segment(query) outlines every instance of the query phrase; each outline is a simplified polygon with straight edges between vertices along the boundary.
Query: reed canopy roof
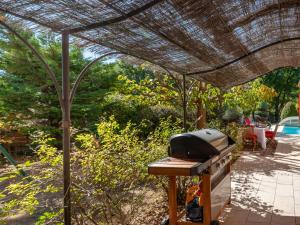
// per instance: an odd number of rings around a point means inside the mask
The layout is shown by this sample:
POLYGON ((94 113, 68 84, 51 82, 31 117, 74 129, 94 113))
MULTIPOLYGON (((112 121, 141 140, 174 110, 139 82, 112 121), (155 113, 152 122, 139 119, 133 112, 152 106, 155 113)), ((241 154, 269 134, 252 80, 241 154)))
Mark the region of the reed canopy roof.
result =
POLYGON ((142 0, 0 0, 0 11, 5 15, 10 15, 16 18, 50 28, 57 33, 68 29, 72 35, 90 44, 116 50, 151 62, 173 71, 202 80, 222 88, 226 88, 246 82, 279 67, 300 65, 300 1, 293 0, 142 0))

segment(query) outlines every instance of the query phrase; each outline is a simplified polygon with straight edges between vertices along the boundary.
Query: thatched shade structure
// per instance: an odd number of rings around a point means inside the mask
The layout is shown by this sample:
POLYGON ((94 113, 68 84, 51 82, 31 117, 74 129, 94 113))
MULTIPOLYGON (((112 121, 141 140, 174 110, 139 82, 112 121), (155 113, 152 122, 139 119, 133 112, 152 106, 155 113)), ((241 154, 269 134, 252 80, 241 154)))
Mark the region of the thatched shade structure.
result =
POLYGON ((300 39, 300 3, 296 0, 267 1, 231 0, 129 0, 122 1, 116 0, 64 0, 54 1, 32 0, 2 0, 0 4, 0 11, 50 28, 55 31, 69 30, 73 35, 81 38, 87 42, 109 48, 144 59, 174 71, 203 80, 221 88, 227 88, 231 86, 243 83, 278 67, 300 65, 300 39))
MULTIPOLYGON (((76 82, 70 92, 69 67, 69 35, 79 38, 83 45, 94 46, 93 50, 104 52, 111 50, 152 62, 168 71, 173 71, 183 75, 183 81, 189 76, 212 84, 223 89, 249 81, 274 69, 280 67, 300 65, 300 14, 300 1, 292 0, 158 0, 0 0, 0 24, 13 33, 31 49, 44 66, 55 86, 63 114, 62 126, 63 130, 64 168, 64 220, 66 225, 71 225, 70 188, 70 133, 71 119, 70 112, 72 99, 76 89, 85 72, 90 65, 83 69, 76 82), (21 22, 29 26, 36 25, 49 28, 54 31, 62 34, 62 83, 61 87, 51 69, 35 49, 10 26, 10 21, 21 22)), ((183 88, 183 101, 184 115, 186 115, 185 85, 183 88)), ((110 52, 105 55, 116 54, 110 52)))

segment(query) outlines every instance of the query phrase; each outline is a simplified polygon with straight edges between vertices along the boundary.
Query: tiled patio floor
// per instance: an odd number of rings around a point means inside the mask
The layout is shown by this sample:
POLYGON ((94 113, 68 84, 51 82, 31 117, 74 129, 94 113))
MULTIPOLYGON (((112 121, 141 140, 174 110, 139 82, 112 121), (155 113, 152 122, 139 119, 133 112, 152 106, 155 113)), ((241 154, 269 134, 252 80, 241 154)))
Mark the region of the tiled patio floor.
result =
POLYGON ((276 152, 274 156, 262 156, 257 153, 251 153, 247 152, 240 157, 233 166, 232 181, 232 200, 231 205, 226 208, 220 219, 223 225, 300 225, 300 137, 281 137, 276 152))

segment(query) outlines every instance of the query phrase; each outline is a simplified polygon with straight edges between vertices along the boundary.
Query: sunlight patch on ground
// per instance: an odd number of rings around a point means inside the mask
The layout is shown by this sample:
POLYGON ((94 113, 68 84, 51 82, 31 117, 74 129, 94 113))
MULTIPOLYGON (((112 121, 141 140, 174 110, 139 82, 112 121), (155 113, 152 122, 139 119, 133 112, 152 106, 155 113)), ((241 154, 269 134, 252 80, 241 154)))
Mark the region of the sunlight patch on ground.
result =
POLYGON ((223 213, 220 217, 220 222, 224 225, 251 225, 255 224, 264 225, 295 225, 300 224, 300 137, 282 137, 279 142, 277 150, 274 156, 262 156, 256 152, 245 152, 236 162, 233 166, 232 179, 232 200, 230 205, 226 207, 223 213))

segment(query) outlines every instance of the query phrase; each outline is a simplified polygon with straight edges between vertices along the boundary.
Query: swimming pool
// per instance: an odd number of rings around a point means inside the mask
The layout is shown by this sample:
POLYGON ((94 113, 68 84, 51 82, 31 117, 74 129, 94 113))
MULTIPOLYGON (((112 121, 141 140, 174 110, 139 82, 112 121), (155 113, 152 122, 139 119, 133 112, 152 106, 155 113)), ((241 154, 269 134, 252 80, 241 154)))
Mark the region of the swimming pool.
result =
POLYGON ((284 126, 282 130, 283 135, 284 134, 291 135, 300 135, 300 127, 284 126))

